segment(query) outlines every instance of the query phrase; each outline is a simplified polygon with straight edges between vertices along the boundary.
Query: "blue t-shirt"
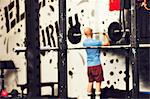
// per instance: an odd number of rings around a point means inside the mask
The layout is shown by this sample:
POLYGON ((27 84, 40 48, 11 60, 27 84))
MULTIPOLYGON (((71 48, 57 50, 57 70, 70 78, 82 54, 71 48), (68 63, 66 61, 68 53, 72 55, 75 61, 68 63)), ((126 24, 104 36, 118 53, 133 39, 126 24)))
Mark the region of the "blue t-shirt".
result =
MULTIPOLYGON (((87 63, 88 67, 93 66, 100 65, 101 64, 100 57, 100 49, 86 49, 87 55, 87 63)), ((102 44, 102 42, 100 41, 95 40, 95 39, 88 38, 84 40, 83 45, 84 46, 88 47, 89 46, 101 46, 102 44)))

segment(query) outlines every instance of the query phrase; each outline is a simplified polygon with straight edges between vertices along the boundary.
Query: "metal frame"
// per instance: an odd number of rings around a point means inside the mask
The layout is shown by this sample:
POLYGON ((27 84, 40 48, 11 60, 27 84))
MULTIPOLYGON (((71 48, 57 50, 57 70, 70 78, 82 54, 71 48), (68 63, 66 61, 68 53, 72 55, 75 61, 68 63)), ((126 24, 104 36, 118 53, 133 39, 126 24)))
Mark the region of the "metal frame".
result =
POLYGON ((25 54, 27 61, 27 90, 28 96, 29 98, 34 97, 39 97, 41 94, 41 88, 37 86, 41 85, 40 84, 41 79, 40 78, 40 50, 39 33, 39 0, 25 0, 25 4, 26 18, 26 46, 27 48, 25 54))
POLYGON ((126 98, 130 98, 129 91, 129 53, 130 49, 128 49, 130 48, 126 49, 126 54, 127 54, 125 58, 125 62, 126 64, 125 66, 126 70, 126 74, 125 72, 126 76, 125 80, 126 82, 126 98))
POLYGON ((59 33, 58 48, 58 72, 59 70, 58 75, 58 86, 59 92, 58 90, 59 98, 66 98, 68 97, 67 86, 68 85, 67 82, 67 47, 66 32, 66 0, 59 0, 59 33))
MULTIPOLYGON (((131 48, 131 45, 113 45, 109 46, 96 46, 82 47, 70 47, 66 48, 69 50, 82 49, 88 49, 86 48, 93 49, 97 48, 106 49, 114 49, 119 48, 117 49, 122 48, 131 48)), ((57 50, 56 51, 60 49, 58 47, 54 47, 46 46, 44 47, 40 47, 40 51, 46 51, 55 50, 53 51, 57 50)), ((13 49, 15 50, 14 51, 18 53, 21 52, 25 52, 26 51, 26 47, 17 47, 13 49)), ((139 48, 149 48, 150 46, 150 44, 139 44, 139 48)))
MULTIPOLYGON (((67 48, 66 33, 66 0, 59 0, 59 31, 58 48, 56 47, 46 47, 40 48, 39 39, 39 16, 38 18, 39 7, 38 0, 26 0, 26 24, 27 48, 15 48, 14 51, 18 52, 22 52, 26 51, 27 66, 27 70, 28 92, 29 93, 28 96, 31 97, 36 96, 36 97, 40 95, 40 89, 38 86, 40 83, 40 51, 42 51, 57 50, 58 52, 58 83, 59 90, 58 95, 59 93, 59 98, 68 98, 67 81, 67 50, 83 49, 92 48, 101 48, 105 49, 120 48, 127 48, 128 52, 130 48, 131 60, 131 61, 133 73, 133 90, 132 97, 134 98, 138 98, 139 96, 139 74, 137 61, 138 53, 138 48, 142 47, 149 48, 150 46, 149 44, 140 44, 140 46, 137 42, 137 32, 136 13, 136 0, 131 0, 131 30, 130 45, 112 46, 89 47, 67 48), (31 57, 31 52, 33 55, 33 57, 31 57)), ((126 69, 129 69, 129 57, 126 57, 126 69)), ((129 82, 126 82, 126 90, 129 91, 129 86, 127 86, 129 82)), ((126 75, 129 76, 129 73, 126 75)), ((127 77, 127 81, 129 78, 127 77)))
POLYGON ((138 57, 137 59, 138 55, 138 49, 139 45, 137 41, 138 37, 137 39, 138 36, 137 27, 136 17, 137 19, 136 12, 136 7, 137 9, 136 5, 136 1, 138 0, 131 0, 131 35, 130 39, 131 49, 131 63, 132 67, 133 79, 133 84, 132 97, 135 98, 139 98, 139 73, 137 61, 138 57))

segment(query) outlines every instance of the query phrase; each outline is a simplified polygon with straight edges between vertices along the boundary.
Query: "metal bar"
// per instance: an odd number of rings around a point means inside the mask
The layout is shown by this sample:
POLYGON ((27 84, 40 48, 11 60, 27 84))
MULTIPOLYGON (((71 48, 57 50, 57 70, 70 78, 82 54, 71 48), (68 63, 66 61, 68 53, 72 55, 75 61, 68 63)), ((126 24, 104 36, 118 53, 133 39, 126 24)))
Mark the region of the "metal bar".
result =
POLYGON ((125 79, 126 83, 126 98, 130 98, 129 93, 129 49, 126 50, 127 54, 125 59, 126 63, 126 81, 125 79))
MULTIPOLYGON (((42 47, 41 46, 40 51, 47 51, 54 50, 58 50, 58 47, 54 47, 44 46, 46 47, 42 47)), ((15 49, 14 47, 14 52, 25 52, 26 51, 26 47, 16 47, 15 49)))
POLYGON ((66 31, 66 0, 59 0, 59 34, 58 45, 59 49, 58 54, 58 72, 59 70, 58 75, 58 84, 59 82, 58 86, 59 92, 58 91, 59 97, 61 99, 66 99, 68 98, 67 85, 67 46, 66 31))
POLYGON ((150 44, 139 44, 139 48, 150 48, 150 44))
POLYGON ((81 47, 75 47, 77 48, 71 47, 67 49, 69 50, 82 49, 98 49, 96 48, 103 49, 114 49, 118 48, 116 49, 121 48, 130 48, 130 45, 126 45, 122 46, 95 46, 81 47))
POLYGON ((27 48, 25 54, 27 62, 27 86, 28 84, 27 91, 27 96, 29 99, 35 97, 39 97, 41 94, 41 88, 39 87, 40 83, 40 50, 39 33, 39 0, 25 0, 25 4, 26 20, 26 39, 27 41, 26 46, 27 48))
MULTIPOLYGON (((79 34, 73 34, 73 36, 79 36, 84 35, 86 34, 82 34, 78 33, 79 34)), ((95 32, 92 34, 101 34, 101 32, 95 32)), ((68 35, 67 34, 67 36, 68 36, 68 35)))
MULTIPOLYGON (((68 50, 79 49, 88 49, 86 48, 92 49, 93 47, 93 49, 97 48, 106 49, 113 49, 117 48, 115 49, 122 48, 131 48, 131 45, 113 45, 109 46, 96 46, 82 47, 83 46, 79 47, 71 47, 67 48, 68 50)), ((47 51, 54 50, 58 50, 58 47, 54 47, 47 46, 43 47, 40 47, 40 51, 47 51)), ((25 52, 26 51, 26 47, 17 47, 12 50, 15 52, 25 52)), ((150 44, 139 44, 139 48, 150 48, 150 44)))
POLYGON ((131 35, 130 39, 131 49, 131 56, 130 54, 131 58, 132 71, 133 75, 133 85, 132 98, 134 98, 138 99, 139 97, 139 74, 137 61, 138 57, 137 59, 138 54, 138 50, 137 35, 137 24, 136 20, 137 22, 136 17, 136 1, 138 0, 131 0, 131 35))
MULTIPOLYGON (((130 32, 130 29, 126 29, 122 30, 114 30, 114 33, 119 32, 130 32)), ((78 33, 79 34, 73 34, 73 36, 81 36, 86 34, 82 34, 78 33)), ((95 32, 92 34, 101 34, 103 32, 95 32)), ((68 36, 68 35, 67 34, 67 36, 68 36)))
POLYGON ((114 34, 116 32, 130 32, 130 29, 126 29, 122 30, 114 30, 114 34))

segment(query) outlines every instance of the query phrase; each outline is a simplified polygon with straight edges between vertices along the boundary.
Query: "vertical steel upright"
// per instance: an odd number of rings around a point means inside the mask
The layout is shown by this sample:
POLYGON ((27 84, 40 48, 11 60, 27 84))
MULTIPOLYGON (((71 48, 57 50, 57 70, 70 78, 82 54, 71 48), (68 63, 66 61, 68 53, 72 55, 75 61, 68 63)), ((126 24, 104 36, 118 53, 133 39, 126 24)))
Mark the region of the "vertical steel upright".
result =
POLYGON ((136 2, 138 0, 131 0, 131 35, 130 39, 131 49, 131 63, 132 67, 133 79, 133 86, 132 97, 136 99, 138 99, 139 95, 139 74, 137 61, 138 57, 137 59, 138 55, 138 44, 137 40, 138 34, 137 27, 137 23, 136 8, 137 8, 136 5, 137 7, 136 2))
POLYGON ((68 97, 67 86, 67 48, 66 33, 66 0, 59 0, 59 33, 58 48, 59 46, 58 55, 58 80, 59 98, 64 99, 66 99, 68 97))
POLYGON ((32 97, 37 97, 41 95, 40 84, 40 51, 39 34, 39 0, 25 0, 25 4, 26 18, 26 45, 27 49, 25 53, 27 61, 27 92, 29 98, 32 97))
POLYGON ((125 78, 126 84, 126 90, 127 94, 126 92, 126 98, 130 98, 129 93, 129 49, 126 49, 126 52, 127 54, 125 59, 126 63, 126 80, 125 78))

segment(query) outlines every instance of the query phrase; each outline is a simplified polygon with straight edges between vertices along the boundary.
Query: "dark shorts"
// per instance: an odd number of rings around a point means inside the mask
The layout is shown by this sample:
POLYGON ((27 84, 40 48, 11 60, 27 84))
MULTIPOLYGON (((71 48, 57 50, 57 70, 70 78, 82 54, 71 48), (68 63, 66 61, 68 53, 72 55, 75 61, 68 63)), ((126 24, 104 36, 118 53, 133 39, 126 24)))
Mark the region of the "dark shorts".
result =
POLYGON ((104 81, 103 72, 102 66, 100 65, 96 65, 98 66, 94 66, 88 67, 88 76, 89 82, 93 82, 94 81, 99 82, 104 81))

